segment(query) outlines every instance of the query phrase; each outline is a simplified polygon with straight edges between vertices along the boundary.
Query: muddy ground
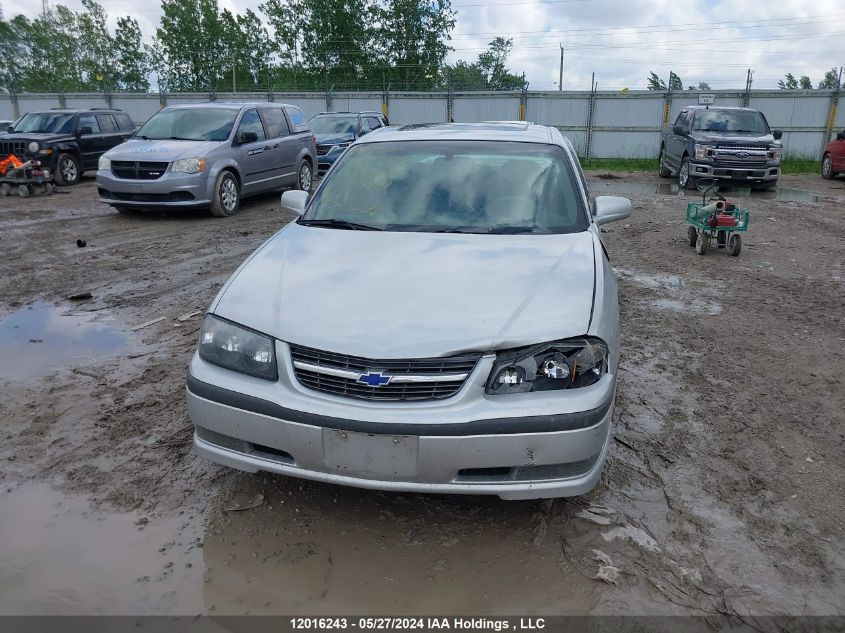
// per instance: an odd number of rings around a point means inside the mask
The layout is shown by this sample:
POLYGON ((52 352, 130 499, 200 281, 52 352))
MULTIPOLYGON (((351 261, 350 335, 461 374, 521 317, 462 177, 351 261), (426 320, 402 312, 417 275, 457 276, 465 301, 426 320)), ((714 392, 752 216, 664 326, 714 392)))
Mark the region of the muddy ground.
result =
POLYGON ((767 630, 769 614, 845 614, 845 453, 844 449, 845 183, 812 176, 785 177, 781 192, 744 198, 753 218, 739 259, 715 250, 702 257, 685 243, 684 198, 649 174, 589 174, 593 194, 627 192, 636 206, 631 220, 609 226, 603 237, 620 281, 622 356, 612 451, 599 487, 581 499, 527 502, 370 492, 268 475, 248 475, 208 464, 192 454, 183 380, 203 310, 226 279, 252 250, 292 218, 280 212, 277 193, 247 201, 236 217, 215 220, 200 212, 121 215, 98 203, 92 177, 60 196, 0 202, 0 614, 57 613, 268 613, 729 614, 767 630), (66 299, 90 291, 91 299, 66 299))

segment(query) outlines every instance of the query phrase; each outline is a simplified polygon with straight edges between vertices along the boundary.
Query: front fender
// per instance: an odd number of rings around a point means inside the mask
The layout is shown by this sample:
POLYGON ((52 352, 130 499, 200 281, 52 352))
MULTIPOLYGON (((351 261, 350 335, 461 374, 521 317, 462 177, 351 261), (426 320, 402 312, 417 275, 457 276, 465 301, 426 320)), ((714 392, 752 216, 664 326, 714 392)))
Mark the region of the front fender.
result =
POLYGON ((228 157, 213 162, 208 172, 206 185, 207 187, 207 200, 214 200, 215 190, 214 190, 216 181, 221 171, 227 169, 234 172, 240 185, 242 185, 242 176, 236 161, 232 157, 228 157))

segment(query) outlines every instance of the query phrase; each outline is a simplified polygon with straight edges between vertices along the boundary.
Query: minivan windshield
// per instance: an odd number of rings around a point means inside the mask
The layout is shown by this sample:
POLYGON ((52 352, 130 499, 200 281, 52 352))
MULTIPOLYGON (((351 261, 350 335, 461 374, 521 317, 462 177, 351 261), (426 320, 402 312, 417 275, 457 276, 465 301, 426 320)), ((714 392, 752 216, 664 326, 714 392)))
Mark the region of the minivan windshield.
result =
POLYGON ((570 163, 559 146, 532 143, 453 140, 449 141, 397 141, 353 145, 335 166, 299 222, 306 225, 353 229, 374 229, 396 231, 475 233, 568 233, 586 230, 588 221, 570 163))
POLYGON ((310 120, 309 124, 313 133, 318 134, 355 134, 357 126, 357 117, 323 116, 316 116, 310 120))
POLYGON ((224 141, 228 139, 238 114, 240 108, 176 108, 162 110, 154 115, 140 128, 135 136, 142 139, 159 140, 224 141))
POLYGON ((732 110, 701 110, 695 113, 693 128, 698 131, 731 132, 740 133, 769 134, 769 129, 766 121, 761 113, 753 111, 732 110))
POLYGON ((47 113, 28 113, 14 126, 14 132, 19 133, 56 133, 69 134, 73 132, 73 124, 74 114, 49 112, 47 113))

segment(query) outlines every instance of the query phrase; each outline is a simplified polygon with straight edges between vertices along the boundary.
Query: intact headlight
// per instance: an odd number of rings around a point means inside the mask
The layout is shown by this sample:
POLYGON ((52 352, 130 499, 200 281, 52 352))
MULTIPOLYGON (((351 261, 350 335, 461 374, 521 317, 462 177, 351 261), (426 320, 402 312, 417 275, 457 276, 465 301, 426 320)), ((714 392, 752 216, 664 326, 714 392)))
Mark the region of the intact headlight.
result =
POLYGON ((212 315, 206 315, 200 331, 199 344, 199 354, 201 358, 213 364, 238 372, 269 380, 277 380, 278 374, 273 339, 267 336, 223 320, 212 315))
POLYGON ((773 160, 778 161, 782 160, 783 156, 783 148, 774 148, 769 151, 769 158, 773 160))
POLYGON ((608 349, 606 344, 598 338, 584 337, 501 352, 498 354, 486 386, 486 392, 491 395, 498 395, 577 388, 595 384, 608 370, 608 349))
POLYGON ((339 144, 335 145, 331 148, 330 152, 338 151, 342 151, 349 147, 350 143, 342 143, 344 144, 339 144))
POLYGON ((40 147, 37 141, 31 141, 27 146, 28 151, 31 153, 36 153, 39 151, 40 147))
POLYGON ((696 144, 695 147, 695 159, 704 159, 708 158, 708 152, 710 149, 710 147, 706 145, 702 145, 696 144))
POLYGON ((98 170, 103 171, 109 171, 111 167, 111 160, 104 156, 100 156, 98 163, 98 170))
POLYGON ((192 174, 198 173, 204 171, 206 164, 206 160, 203 158, 195 158, 191 159, 182 159, 174 161, 170 170, 173 172, 192 174))

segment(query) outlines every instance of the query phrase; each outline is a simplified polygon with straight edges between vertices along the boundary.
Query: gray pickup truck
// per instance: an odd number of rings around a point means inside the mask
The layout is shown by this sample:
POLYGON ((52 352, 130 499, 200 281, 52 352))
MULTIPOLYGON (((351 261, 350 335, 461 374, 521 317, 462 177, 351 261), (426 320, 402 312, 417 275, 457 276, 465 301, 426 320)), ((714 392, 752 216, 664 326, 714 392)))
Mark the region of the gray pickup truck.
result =
POLYGON ((755 109, 732 107, 688 106, 681 111, 673 125, 664 129, 661 136, 659 160, 659 176, 665 178, 676 176, 681 189, 693 189, 697 180, 706 177, 759 189, 771 189, 776 185, 783 156, 782 134, 781 130, 771 130, 763 114, 755 109))

